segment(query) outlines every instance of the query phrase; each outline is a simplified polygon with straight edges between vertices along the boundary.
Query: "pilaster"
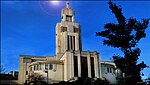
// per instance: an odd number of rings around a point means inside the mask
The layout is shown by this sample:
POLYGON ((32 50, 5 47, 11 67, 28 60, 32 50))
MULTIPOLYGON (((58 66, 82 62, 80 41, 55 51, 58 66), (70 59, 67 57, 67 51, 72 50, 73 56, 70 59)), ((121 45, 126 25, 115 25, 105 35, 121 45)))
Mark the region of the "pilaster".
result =
POLYGON ((101 70, 102 72, 101 68, 102 70, 101 65, 100 61, 101 63, 100 58, 100 54, 98 52, 97 56, 98 54, 98 63, 99 67, 98 65, 99 73, 99 77, 102 78, 102 73, 101 70))
POLYGON ((68 77, 67 73, 68 75, 68 68, 67 70, 68 66, 68 60, 66 56, 68 55, 67 51, 64 56, 65 56, 64 65, 64 81, 67 81, 68 77))
MULTIPOLYGON (((68 41, 67 36, 67 32, 64 32, 64 42, 61 42, 64 44, 63 48, 64 48, 63 52, 67 50, 68 43, 66 42, 68 41)), ((63 40, 62 39, 62 41, 63 41, 63 40)))
POLYGON ((79 37, 77 33, 75 36, 75 50, 79 50, 79 37))
POLYGON ((81 53, 79 49, 78 52, 78 77, 81 77, 81 53))
POLYGON ((88 64, 87 62, 88 66, 88 77, 91 78, 91 65, 90 56, 90 52, 88 50, 87 55, 87 60, 88 64))
POLYGON ((73 50, 72 50, 70 54, 71 61, 70 59, 71 63, 71 64, 70 67, 71 65, 70 70, 70 78, 73 78, 74 76, 74 61, 73 50))
POLYGON ((100 78, 99 75, 99 70, 98 67, 99 67, 98 63, 99 65, 98 61, 98 57, 96 51, 94 54, 94 65, 95 73, 95 77, 100 78))

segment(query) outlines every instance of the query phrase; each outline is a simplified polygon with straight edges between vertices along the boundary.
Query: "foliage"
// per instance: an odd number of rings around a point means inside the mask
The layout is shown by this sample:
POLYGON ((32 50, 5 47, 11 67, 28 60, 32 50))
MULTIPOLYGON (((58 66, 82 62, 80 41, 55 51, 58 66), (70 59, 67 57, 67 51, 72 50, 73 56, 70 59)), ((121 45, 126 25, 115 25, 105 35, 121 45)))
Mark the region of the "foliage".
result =
POLYGON ((147 85, 150 85, 150 75, 146 80, 147 85))
POLYGON ((54 85, 109 85, 109 82, 106 80, 97 79, 97 78, 92 79, 87 77, 88 78, 79 77, 78 80, 71 82, 67 82, 63 81, 58 83, 51 84, 54 85))
POLYGON ((31 73, 33 74, 29 75, 28 80, 28 84, 30 85, 32 83, 34 85, 44 85, 48 84, 44 81, 44 77, 41 75, 37 73, 31 73))
POLYGON ((96 35, 99 36, 105 37, 105 40, 103 40, 103 44, 109 46, 116 48, 119 48, 124 54, 124 56, 116 55, 113 56, 114 61, 117 67, 124 73, 125 73, 125 83, 128 85, 135 85, 136 83, 141 81, 140 71, 144 69, 144 68, 148 66, 142 61, 141 63, 137 64, 138 57, 140 56, 140 52, 141 52, 140 48, 136 47, 138 46, 138 43, 141 39, 146 37, 145 29, 148 27, 149 19, 145 19, 143 18, 141 22, 136 20, 135 18, 131 17, 128 19, 125 18, 122 13, 122 8, 114 3, 110 1, 108 3, 111 10, 118 22, 119 23, 109 23, 105 24, 104 29, 106 30, 99 32, 97 32, 96 35))
POLYGON ((99 79, 95 79, 93 83, 91 84, 94 85, 110 85, 110 82, 108 80, 104 79, 105 80, 99 79))

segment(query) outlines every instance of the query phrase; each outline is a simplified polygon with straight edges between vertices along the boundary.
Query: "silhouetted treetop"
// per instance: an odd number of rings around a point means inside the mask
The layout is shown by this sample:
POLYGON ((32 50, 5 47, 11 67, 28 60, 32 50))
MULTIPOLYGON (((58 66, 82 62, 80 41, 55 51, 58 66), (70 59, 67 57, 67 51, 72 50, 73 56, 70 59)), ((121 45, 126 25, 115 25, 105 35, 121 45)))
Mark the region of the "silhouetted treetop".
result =
POLYGON ((135 18, 131 18, 131 17, 128 19, 125 18, 122 13, 122 8, 116 6, 118 5, 114 4, 110 1, 111 2, 108 2, 110 10, 111 9, 113 14, 114 14, 117 19, 118 23, 109 23, 105 24, 104 28, 105 30, 101 32, 97 32, 98 37, 99 36, 106 37, 106 38, 103 42, 105 45, 115 47, 124 49, 132 47, 135 47, 141 38, 145 38, 146 37, 145 30, 148 27, 149 19, 142 19, 142 21, 141 22, 136 20, 135 18))
POLYGON ((111 10, 118 22, 116 23, 111 23, 111 22, 104 25, 104 31, 98 32, 96 32, 96 35, 99 36, 105 37, 104 41, 103 39, 103 44, 109 46, 116 48, 118 48, 123 52, 123 56, 118 55, 114 55, 113 58, 114 61, 118 69, 119 68, 124 74, 125 72, 125 77, 126 85, 134 85, 138 83, 136 82, 141 82, 141 75, 140 71, 147 67, 147 65, 142 61, 141 63, 137 63, 141 52, 140 48, 138 48, 137 44, 141 39, 146 37, 145 29, 148 27, 149 22, 150 18, 148 19, 144 19, 144 17, 141 21, 137 21, 137 19, 132 17, 131 17, 128 19, 126 19, 123 15, 121 6, 118 6, 114 3, 110 1, 108 3, 111 10))

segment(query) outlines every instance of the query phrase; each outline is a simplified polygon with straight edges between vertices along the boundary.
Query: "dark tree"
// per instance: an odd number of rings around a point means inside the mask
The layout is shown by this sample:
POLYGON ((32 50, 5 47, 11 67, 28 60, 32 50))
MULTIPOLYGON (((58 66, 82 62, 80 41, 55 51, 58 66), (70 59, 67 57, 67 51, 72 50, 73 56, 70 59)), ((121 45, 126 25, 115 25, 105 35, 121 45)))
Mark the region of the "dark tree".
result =
POLYGON ((28 79, 28 83, 27 84, 25 83, 27 85, 32 85, 30 84, 35 85, 47 85, 47 84, 44 80, 44 78, 41 74, 37 73, 31 73, 33 74, 29 75, 28 79))
POLYGON ((104 41, 103 39, 103 44, 109 46, 120 49, 123 53, 125 55, 121 56, 119 55, 115 55, 114 54, 113 59, 117 67, 124 73, 125 73, 125 84, 128 85, 135 85, 138 83, 136 82, 141 82, 141 76, 140 71, 147 67, 147 66, 142 60, 142 62, 138 64, 137 61, 141 51, 137 44, 141 39, 146 37, 145 30, 148 27, 149 19, 142 19, 142 21, 141 22, 136 20, 136 19, 131 17, 128 19, 126 19, 122 13, 122 8, 114 3, 110 1, 108 3, 111 10, 118 22, 119 23, 108 23, 104 25, 104 29, 106 30, 100 32, 96 32, 97 37, 98 36, 105 37, 104 41))

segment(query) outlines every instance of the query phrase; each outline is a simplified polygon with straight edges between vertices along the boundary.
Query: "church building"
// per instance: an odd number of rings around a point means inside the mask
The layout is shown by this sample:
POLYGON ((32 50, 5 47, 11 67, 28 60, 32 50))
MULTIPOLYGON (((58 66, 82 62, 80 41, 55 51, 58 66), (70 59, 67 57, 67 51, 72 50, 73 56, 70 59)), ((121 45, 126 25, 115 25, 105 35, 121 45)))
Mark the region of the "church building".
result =
POLYGON ((62 9, 61 14, 61 18, 62 20, 56 24, 56 56, 34 56, 24 55, 20 55, 20 62, 19 75, 18 80, 19 84, 23 84, 26 82, 28 82, 28 77, 33 73, 38 73, 45 77, 45 81, 49 83, 56 82, 65 81, 69 81, 74 79, 78 77, 82 77, 97 78, 106 79, 112 83, 116 83, 117 81, 117 76, 118 70, 117 70, 115 65, 113 62, 103 61, 100 60, 100 54, 97 52, 96 51, 92 52, 88 50, 89 51, 82 51, 82 48, 81 29, 79 24, 75 22, 74 18, 75 14, 73 10, 69 7, 69 3, 67 1, 66 6, 66 7, 62 9))

